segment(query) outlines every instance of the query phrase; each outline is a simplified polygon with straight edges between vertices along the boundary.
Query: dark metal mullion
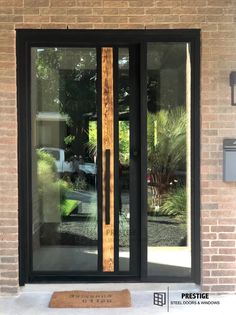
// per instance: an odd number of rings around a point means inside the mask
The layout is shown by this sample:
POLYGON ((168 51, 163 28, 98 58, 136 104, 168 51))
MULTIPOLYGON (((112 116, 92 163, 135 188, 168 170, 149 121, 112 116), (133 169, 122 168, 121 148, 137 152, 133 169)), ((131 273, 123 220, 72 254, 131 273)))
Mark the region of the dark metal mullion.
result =
POLYGON ((101 48, 96 48, 97 58, 97 80, 96 84, 97 94, 97 160, 96 158, 97 164, 97 204, 98 210, 97 214, 98 238, 97 248, 98 252, 98 272, 102 272, 102 267, 103 269, 102 262, 103 258, 102 253, 102 243, 103 239, 102 234, 102 218, 103 200, 102 196, 103 192, 102 187, 103 189, 102 172, 102 110, 101 79, 101 75, 102 71, 101 66, 101 48))
POLYGON ((201 273, 200 262, 200 253, 201 251, 200 244, 200 178, 199 173, 200 175, 200 65, 200 41, 199 36, 195 36, 190 43, 191 73, 191 142, 191 209, 191 276, 194 281, 198 284, 200 284, 201 273))
POLYGON ((140 45, 140 54, 139 58, 140 60, 140 118, 141 116, 140 123, 141 128, 140 133, 140 147, 141 151, 140 180, 140 189, 141 203, 140 226, 140 232, 141 241, 140 239, 141 249, 141 261, 140 276, 141 280, 145 280, 147 276, 147 43, 143 41, 140 45))
MULTIPOLYGON (((27 77, 26 85, 27 92, 26 90, 27 104, 27 112, 28 120, 27 124, 28 130, 28 140, 27 147, 29 160, 27 164, 28 168, 27 174, 29 179, 28 182, 27 188, 28 192, 28 196, 30 196, 28 203, 28 207, 31 211, 28 212, 29 232, 29 238, 28 243, 30 255, 29 256, 29 275, 31 275, 33 271, 33 252, 34 254, 33 245, 33 204, 32 195, 33 197, 32 190, 32 172, 33 174, 32 163, 32 156, 33 152, 32 141, 32 128, 31 130, 32 116, 31 111, 32 103, 31 99, 32 97, 31 93, 32 75, 31 66, 32 68, 31 55, 31 46, 27 44, 27 50, 26 54, 28 59, 27 61, 28 65, 28 69, 27 73, 30 73, 27 77)), ((34 171, 37 172, 37 169, 34 171)))
POLYGON ((130 254, 130 273, 132 274, 139 275, 140 267, 140 244, 139 240, 140 232, 140 174, 140 141, 139 137, 140 115, 139 111, 140 105, 138 92, 139 90, 139 69, 138 50, 138 46, 130 46, 129 51, 129 75, 130 93, 129 104, 130 140, 130 162, 129 185, 129 192, 130 214, 130 234, 129 238, 130 254))
POLYGON ((119 78, 118 55, 118 48, 113 46, 113 80, 114 102, 114 111, 113 113, 114 117, 113 122, 114 120, 114 267, 115 273, 119 273, 119 194, 121 193, 119 190, 120 179, 119 178, 119 115, 118 100, 119 78))
POLYGON ((24 83, 29 81, 29 65, 30 67, 28 52, 29 52, 28 43, 21 42, 18 35, 17 38, 17 86, 17 98, 18 106, 20 106, 17 111, 18 115, 18 179, 19 201, 20 206, 18 214, 19 220, 19 242, 20 246, 19 255, 19 283, 22 287, 29 279, 30 254, 29 243, 30 234, 29 231, 31 222, 29 220, 29 210, 30 197, 28 189, 31 180, 28 171, 29 170, 28 165, 30 159, 29 156, 29 141, 28 139, 30 135, 29 128, 29 124, 30 116, 28 112, 29 106, 27 84, 24 83), (24 80, 21 79, 24 75, 24 80))

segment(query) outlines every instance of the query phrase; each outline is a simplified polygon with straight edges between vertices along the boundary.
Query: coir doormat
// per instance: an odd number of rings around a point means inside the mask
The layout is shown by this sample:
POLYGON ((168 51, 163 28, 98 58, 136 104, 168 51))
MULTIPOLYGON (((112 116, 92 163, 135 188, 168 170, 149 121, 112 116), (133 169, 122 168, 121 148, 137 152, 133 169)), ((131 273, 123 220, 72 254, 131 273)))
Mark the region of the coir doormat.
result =
POLYGON ((129 290, 125 290, 117 291, 68 291, 54 292, 51 298, 49 305, 50 308, 112 308, 131 307, 131 296, 129 290))

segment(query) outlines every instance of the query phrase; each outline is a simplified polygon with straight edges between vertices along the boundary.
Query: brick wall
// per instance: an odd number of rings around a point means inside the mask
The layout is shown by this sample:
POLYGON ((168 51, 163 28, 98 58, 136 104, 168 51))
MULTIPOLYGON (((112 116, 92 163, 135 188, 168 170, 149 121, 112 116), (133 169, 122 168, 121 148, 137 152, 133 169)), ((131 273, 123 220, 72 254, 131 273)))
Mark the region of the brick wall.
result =
POLYGON ((230 105, 229 72, 236 69, 236 0, 145 0, 141 1, 93 0, 0 0, 0 178, 0 294, 17 292, 18 282, 18 236, 17 171, 17 144, 16 91, 15 28, 95 29, 157 29, 198 28, 202 30, 201 42, 202 48, 201 77, 201 216, 202 260, 202 286, 203 290, 218 292, 236 292, 236 228, 236 184, 222 183, 222 138, 227 137, 236 137, 236 108, 230 105))

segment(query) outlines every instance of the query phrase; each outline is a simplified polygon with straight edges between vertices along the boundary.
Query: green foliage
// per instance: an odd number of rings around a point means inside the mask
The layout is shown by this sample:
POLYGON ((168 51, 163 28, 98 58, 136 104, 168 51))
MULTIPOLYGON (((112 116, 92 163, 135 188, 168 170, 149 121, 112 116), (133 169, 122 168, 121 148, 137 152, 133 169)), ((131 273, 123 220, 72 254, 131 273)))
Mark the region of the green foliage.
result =
POLYGON ((66 199, 60 207, 61 215, 64 216, 68 216, 70 215, 72 211, 74 211, 75 208, 78 207, 78 200, 72 200, 66 199))
POLYGON ((154 170, 158 172, 163 172, 174 171, 186 157, 186 114, 184 108, 178 107, 172 110, 162 110, 154 114, 148 114, 148 157, 149 167, 154 170))
POLYGON ((69 175, 64 175, 63 178, 63 182, 66 183, 67 190, 73 191, 86 190, 87 190, 88 187, 87 182, 83 175, 79 173, 76 177, 72 183, 71 178, 69 175))
POLYGON ((119 121, 119 158, 121 163, 126 165, 129 164, 130 143, 129 138, 130 140, 129 131, 129 121, 119 121))
POLYGON ((35 69, 37 80, 37 86, 38 96, 37 94, 38 108, 36 108, 40 111, 47 111, 56 112, 59 110, 58 87, 58 72, 62 58, 62 56, 56 49, 52 48, 46 48, 42 49, 37 49, 35 57, 35 69))
POLYGON ((97 156, 97 122, 95 121, 91 121, 89 122, 88 139, 89 139, 87 143, 86 142, 87 149, 88 147, 89 155, 92 157, 97 156))
POLYGON ((127 212, 123 210, 121 215, 119 215, 119 239, 120 247, 129 247, 130 222, 128 217, 127 216, 127 212))
POLYGON ((49 154, 42 150, 37 150, 37 156, 38 166, 37 164, 38 177, 40 186, 42 186, 43 182, 47 180, 50 181, 55 181, 56 172, 57 170, 55 162, 55 160, 52 155, 49 154))
POLYGON ((86 179, 80 176, 80 175, 76 178, 75 183, 73 183, 73 190, 77 191, 81 190, 85 190, 83 191, 87 190, 87 185, 88 187, 86 179))
POLYGON ((156 185, 159 194, 166 193, 170 187, 169 184, 173 179, 175 171, 183 165, 184 165, 186 157, 186 113, 183 107, 176 107, 175 109, 169 110, 162 110, 154 114, 148 113, 147 129, 148 167, 151 174, 154 174, 157 181, 156 185))
MULTIPOLYGON (((129 149, 129 121, 119 121, 119 154, 120 162, 127 165, 129 162, 129 149)), ((97 124, 95 121, 91 121, 89 124, 88 137, 89 139, 86 145, 89 151, 90 156, 93 157, 97 155, 97 124)))
POLYGON ((77 127, 92 114, 96 114, 96 55, 95 50, 91 49, 91 51, 77 50, 76 55, 74 58, 77 62, 72 66, 70 70, 61 70, 60 75, 60 111, 68 115, 71 121, 71 125, 77 127))
POLYGON ((64 143, 68 146, 69 146, 74 142, 75 138, 75 136, 74 136, 70 134, 71 135, 66 136, 64 139, 64 143))
POLYGON ((166 215, 174 217, 180 222, 183 224, 186 224, 187 216, 186 212, 187 206, 187 197, 186 188, 184 187, 177 187, 176 189, 172 190, 168 193, 164 199, 162 206, 160 208, 160 214, 166 215))
POLYGON ((56 170, 55 159, 49 154, 40 150, 37 150, 37 165, 38 183, 38 187, 39 199, 41 207, 42 215, 44 220, 56 220, 60 215, 60 206, 65 202, 66 198, 66 192, 68 191, 69 187, 65 181, 58 179, 56 170))
POLYGON ((43 79, 50 79, 52 75, 53 75, 55 70, 58 70, 62 57, 58 52, 56 49, 50 48, 45 48, 43 49, 37 49, 36 60, 36 74, 38 78, 43 79))

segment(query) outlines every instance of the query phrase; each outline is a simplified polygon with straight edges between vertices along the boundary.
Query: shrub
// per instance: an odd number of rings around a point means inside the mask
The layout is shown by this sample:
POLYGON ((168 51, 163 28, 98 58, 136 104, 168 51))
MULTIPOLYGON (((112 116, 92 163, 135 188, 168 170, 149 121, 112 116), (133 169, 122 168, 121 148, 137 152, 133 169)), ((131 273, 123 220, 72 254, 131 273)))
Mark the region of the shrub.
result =
POLYGON ((60 206, 65 202, 66 198, 66 193, 68 190, 68 185, 65 181, 58 179, 56 168, 55 159, 49 154, 40 150, 37 150, 37 164, 38 184, 38 188, 39 200, 42 216, 42 220, 45 222, 56 222, 60 220, 60 206))
POLYGON ((160 208, 160 212, 164 215, 175 217, 180 223, 185 224, 186 224, 187 218, 187 210, 186 212, 187 206, 187 197, 186 188, 184 187, 177 187, 177 188, 169 192, 164 199, 163 202, 162 206, 160 208))
POLYGON ((170 184, 175 178, 176 170, 183 168, 185 164, 186 156, 186 113, 184 108, 180 106, 170 110, 161 110, 156 113, 148 113, 147 130, 148 164, 148 173, 153 193, 153 204, 160 206, 162 205, 162 200, 166 193, 168 193, 171 188, 170 184))

